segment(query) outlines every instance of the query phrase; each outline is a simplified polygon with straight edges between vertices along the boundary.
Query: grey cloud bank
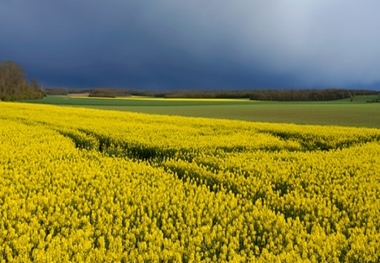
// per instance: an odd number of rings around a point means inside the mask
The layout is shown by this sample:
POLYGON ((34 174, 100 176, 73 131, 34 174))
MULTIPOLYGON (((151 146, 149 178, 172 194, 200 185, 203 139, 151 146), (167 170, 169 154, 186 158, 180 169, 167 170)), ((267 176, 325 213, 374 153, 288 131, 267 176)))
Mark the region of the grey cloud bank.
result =
POLYGON ((13 60, 24 66, 29 77, 35 77, 46 85, 80 87, 108 86, 156 89, 199 88, 279 88, 354 87, 380 89, 380 19, 378 15, 380 1, 328 1, 322 0, 294 1, 233 1, 219 0, 201 1, 197 0, 184 2, 171 0, 153 1, 90 1, 4 0, 0 2, 0 61, 13 60))

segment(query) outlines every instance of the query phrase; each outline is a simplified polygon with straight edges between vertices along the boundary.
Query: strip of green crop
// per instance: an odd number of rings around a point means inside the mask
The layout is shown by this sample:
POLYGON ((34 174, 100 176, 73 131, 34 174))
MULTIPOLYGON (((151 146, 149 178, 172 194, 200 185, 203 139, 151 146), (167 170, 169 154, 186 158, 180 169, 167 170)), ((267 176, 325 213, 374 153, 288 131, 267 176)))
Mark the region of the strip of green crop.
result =
POLYGON ((358 96, 353 104, 349 100, 344 100, 324 102, 263 102, 244 100, 230 100, 192 99, 188 100, 182 99, 142 98, 138 97, 119 99, 88 98, 64 96, 49 96, 41 100, 32 101, 36 103, 71 106, 110 110, 138 112, 153 114, 172 115, 177 115, 195 117, 200 117, 254 121, 278 123, 314 124, 321 125, 339 125, 348 126, 380 128, 380 119, 377 115, 380 110, 380 103, 364 103, 370 98, 366 97, 361 98, 358 96))

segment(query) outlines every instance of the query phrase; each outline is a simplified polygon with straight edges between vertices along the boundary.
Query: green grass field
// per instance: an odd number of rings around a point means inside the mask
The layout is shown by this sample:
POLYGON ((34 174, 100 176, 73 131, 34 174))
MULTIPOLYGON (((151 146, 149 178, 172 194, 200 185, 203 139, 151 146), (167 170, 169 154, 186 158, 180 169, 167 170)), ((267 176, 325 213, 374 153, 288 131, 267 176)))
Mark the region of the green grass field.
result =
POLYGON ((307 124, 334 125, 380 128, 380 103, 364 103, 368 100, 376 98, 378 96, 357 96, 353 103, 348 99, 324 102, 273 102, 251 101, 244 99, 235 99, 231 100, 223 99, 168 99, 144 97, 129 97, 112 99, 104 98, 91 98, 80 96, 48 96, 41 100, 31 101, 34 103, 49 104, 122 111, 140 112, 144 113, 187 116, 216 118, 268 122, 307 124))

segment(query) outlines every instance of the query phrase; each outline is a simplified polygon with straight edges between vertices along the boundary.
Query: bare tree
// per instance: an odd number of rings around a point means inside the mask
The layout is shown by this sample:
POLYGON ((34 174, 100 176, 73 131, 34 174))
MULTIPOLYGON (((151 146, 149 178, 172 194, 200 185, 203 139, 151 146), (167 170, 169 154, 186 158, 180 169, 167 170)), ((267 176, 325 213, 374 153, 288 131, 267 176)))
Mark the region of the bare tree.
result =
POLYGON ((43 97, 43 93, 39 86, 37 81, 34 79, 29 87, 26 76, 24 71, 22 67, 16 63, 12 61, 0 62, 0 100, 11 100, 32 99, 39 98, 43 97))

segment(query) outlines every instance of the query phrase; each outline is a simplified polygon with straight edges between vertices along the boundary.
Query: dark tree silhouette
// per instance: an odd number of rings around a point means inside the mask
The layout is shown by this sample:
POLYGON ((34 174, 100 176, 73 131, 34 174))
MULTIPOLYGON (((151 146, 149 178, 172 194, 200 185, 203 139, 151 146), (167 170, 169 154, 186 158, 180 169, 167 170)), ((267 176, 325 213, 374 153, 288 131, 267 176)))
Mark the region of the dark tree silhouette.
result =
POLYGON ((23 100, 43 98, 44 94, 40 88, 37 80, 33 79, 29 85, 25 73, 22 67, 16 63, 11 61, 0 62, 0 100, 6 101, 23 100))

